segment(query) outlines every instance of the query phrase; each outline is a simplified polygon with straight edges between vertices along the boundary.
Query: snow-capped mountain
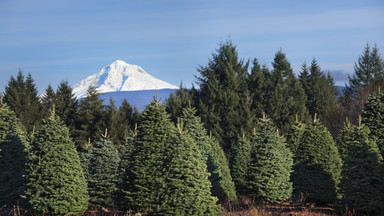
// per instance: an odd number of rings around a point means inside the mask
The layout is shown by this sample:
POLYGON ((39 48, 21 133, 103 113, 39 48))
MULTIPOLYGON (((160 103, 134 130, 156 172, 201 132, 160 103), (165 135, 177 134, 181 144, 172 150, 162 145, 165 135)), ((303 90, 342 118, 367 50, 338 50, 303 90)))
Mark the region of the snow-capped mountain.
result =
POLYGON ((93 85, 96 85, 99 93, 115 92, 120 91, 128 91, 149 90, 172 89, 177 89, 179 88, 168 83, 158 79, 152 76, 145 71, 141 67, 136 65, 132 65, 120 60, 116 60, 111 64, 105 67, 95 74, 90 76, 83 80, 79 83, 75 85, 73 91, 76 97, 80 98, 84 97, 88 88, 93 85))

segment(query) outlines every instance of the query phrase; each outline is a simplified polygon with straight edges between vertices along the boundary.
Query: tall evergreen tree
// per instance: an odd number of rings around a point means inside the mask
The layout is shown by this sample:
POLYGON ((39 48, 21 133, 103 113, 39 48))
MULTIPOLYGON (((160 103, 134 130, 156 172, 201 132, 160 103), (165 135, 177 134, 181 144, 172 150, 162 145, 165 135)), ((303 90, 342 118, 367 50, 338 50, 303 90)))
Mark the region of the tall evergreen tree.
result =
POLYGON ((103 124, 104 128, 108 128, 110 130, 109 134, 109 138, 116 146, 120 146, 122 143, 123 139, 120 139, 119 133, 119 129, 121 126, 120 124, 118 110, 115 105, 115 102, 111 96, 109 103, 109 105, 104 106, 104 109, 102 114, 103 116, 103 124))
POLYGON ((298 195, 301 193, 307 194, 309 200, 321 203, 331 203, 336 201, 337 195, 336 193, 338 184, 340 180, 341 164, 341 160, 336 146, 331 135, 325 126, 315 117, 313 123, 307 125, 303 134, 301 142, 297 152, 292 178, 294 187, 294 194, 298 195))
POLYGON ((250 162, 251 158, 250 151, 251 153, 251 145, 249 140, 244 137, 243 137, 238 140, 239 143, 234 147, 234 148, 232 156, 231 165, 231 173, 238 193, 243 195, 248 194, 247 175, 248 163, 250 162))
POLYGON ((126 140, 130 137, 132 137, 132 131, 134 130, 135 126, 139 121, 140 117, 140 113, 135 106, 133 108, 125 98, 124 100, 118 111, 118 123, 119 127, 117 129, 118 133, 118 138, 123 145, 124 145, 128 142, 126 140))
POLYGON ((155 208, 155 215, 216 215, 220 209, 220 205, 216 205, 217 198, 211 196, 207 168, 204 157, 201 154, 198 147, 190 136, 183 133, 181 126, 179 126, 179 134, 176 136, 172 136, 170 145, 168 147, 164 164, 165 168, 165 179, 158 192, 159 205, 155 208))
POLYGON ((257 201, 262 202, 279 203, 290 198, 292 194, 292 182, 290 182, 290 175, 292 171, 293 160, 292 155, 288 147, 286 146, 285 139, 278 134, 278 130, 274 127, 269 119, 264 118, 258 123, 257 134, 252 142, 250 154, 250 162, 248 163, 247 174, 247 178, 248 194, 256 199, 257 201))
POLYGON ((235 186, 232 179, 229 168, 228 162, 223 150, 219 143, 214 139, 207 136, 207 132, 203 126, 203 124, 198 116, 196 116, 196 110, 189 105, 182 110, 182 114, 181 118, 184 126, 185 133, 191 136, 191 137, 197 145, 204 159, 204 162, 208 168, 210 175, 209 179, 212 185, 211 191, 213 196, 217 197, 222 201, 228 199, 232 201, 236 201, 236 195, 235 186))
POLYGON ((378 215, 382 214, 384 207, 384 202, 382 194, 384 189, 383 170, 383 159, 377 146, 374 140, 370 139, 369 131, 368 127, 361 125, 359 127, 355 126, 346 125, 345 130, 349 130, 348 145, 345 145, 347 156, 344 161, 340 186, 340 191, 342 196, 340 204, 343 210, 347 205, 349 209, 355 209, 358 215, 378 215))
POLYGON ((103 122, 102 114, 103 108, 103 100, 99 99, 97 91, 95 86, 91 86, 87 91, 86 97, 81 100, 78 111, 76 123, 76 130, 74 131, 75 135, 75 142, 76 146, 84 146, 88 145, 85 143, 92 143, 102 135, 105 129, 103 122))
POLYGON ((76 113, 78 106, 77 100, 73 92, 73 88, 69 85, 68 81, 61 81, 56 91, 56 100, 55 105, 57 114, 62 120, 69 129, 71 135, 73 136, 74 134, 76 119, 76 113))
POLYGON ((373 93, 368 99, 368 101, 364 104, 364 108, 362 112, 362 122, 370 129, 372 138, 376 139, 376 142, 378 146, 382 156, 384 157, 384 114, 383 116, 384 110, 384 93, 373 93))
POLYGON ((53 106, 56 102, 56 97, 55 92, 50 84, 49 84, 47 88, 42 96, 40 100, 41 105, 42 103, 43 108, 44 118, 48 118, 50 114, 50 110, 54 107, 53 106))
POLYGON ((194 104, 192 92, 185 88, 181 82, 179 89, 176 91, 171 93, 169 97, 166 101, 167 111, 170 115, 173 122, 177 123, 177 119, 181 117, 183 108, 186 108, 190 103, 193 107, 195 105, 194 104))
POLYGON ((293 158, 296 159, 296 154, 297 156, 303 137, 303 136, 305 129, 305 124, 299 121, 298 119, 298 117, 294 123, 293 123, 288 132, 286 138, 287 145, 290 149, 293 154, 293 158))
POLYGON ((154 211, 159 204, 157 197, 159 189, 164 182, 164 172, 165 152, 169 147, 172 137, 174 137, 176 133, 176 128, 171 122, 167 113, 166 113, 164 104, 159 104, 157 98, 146 107, 141 117, 141 122, 138 126, 137 133, 131 159, 126 170, 127 171, 122 190, 123 194, 124 208, 140 212, 149 212, 154 211))
POLYGON ((229 40, 225 43, 221 44, 217 52, 212 55, 212 58, 205 67, 201 66, 198 70, 200 77, 197 77, 199 86, 200 86, 198 109, 202 119, 205 123, 208 130, 212 130, 214 136, 222 146, 228 156, 233 146, 237 141, 238 133, 245 132, 250 133, 253 128, 247 128, 254 120, 244 113, 243 107, 251 107, 251 100, 241 100, 248 93, 247 88, 248 65, 249 63, 239 59, 236 48, 229 40), (241 104, 246 102, 250 104, 241 104))
POLYGON ((64 215, 81 215, 87 209, 89 197, 87 190, 87 185, 80 162, 80 160, 74 144, 69 137, 69 130, 59 118, 54 113, 44 122, 33 138, 31 145, 31 149, 28 163, 27 180, 27 187, 26 196, 29 203, 33 209, 39 212, 44 213, 64 215))
POLYGON ((5 102, 9 105, 23 125, 28 132, 32 131, 34 127, 39 125, 42 117, 42 106, 40 105, 36 87, 30 73, 25 80, 23 74, 20 70, 16 79, 11 76, 10 80, 5 88, 5 102))
POLYGON ((90 198, 90 202, 95 205, 101 207, 110 207, 114 205, 114 196, 117 191, 117 187, 116 183, 118 176, 118 168, 120 160, 118 152, 113 143, 106 137, 96 142, 91 146, 89 162, 88 163, 87 179, 88 185, 88 190, 90 198))
POLYGON ((353 134, 355 129, 355 126, 351 124, 351 123, 347 118, 343 129, 340 130, 338 135, 336 139, 336 143, 341 160, 344 161, 348 155, 347 151, 348 151, 349 146, 353 145, 353 143, 355 138, 353 134))
POLYGON ((21 197, 25 192, 25 180, 23 176, 25 175, 28 146, 21 128, 20 123, 15 114, 7 104, 3 103, 3 98, 1 94, 0 109, 0 180, 0 206, 5 206, 6 204, 21 205, 23 204, 21 197))

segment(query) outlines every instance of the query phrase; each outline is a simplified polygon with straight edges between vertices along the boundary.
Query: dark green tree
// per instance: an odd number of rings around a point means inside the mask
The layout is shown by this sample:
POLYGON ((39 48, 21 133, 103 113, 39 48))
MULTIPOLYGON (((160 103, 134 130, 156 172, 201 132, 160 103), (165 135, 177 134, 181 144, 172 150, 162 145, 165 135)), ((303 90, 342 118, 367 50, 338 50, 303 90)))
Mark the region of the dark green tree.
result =
POLYGON ((188 91, 188 89, 184 88, 181 82, 179 89, 176 91, 171 93, 169 97, 166 101, 167 111, 170 115, 173 122, 177 123, 177 119, 181 117, 183 108, 186 108, 190 103, 193 107, 194 105, 193 97, 192 95, 192 91, 188 91))
POLYGON ((238 143, 234 148, 232 153, 231 168, 231 173, 238 193, 243 195, 248 194, 247 174, 248 164, 249 163, 251 158, 250 159, 251 146, 250 141, 244 137, 238 139, 238 143))
POLYGON ((384 157, 384 114, 383 116, 384 110, 384 93, 375 93, 371 94, 364 106, 362 113, 362 122, 370 129, 371 133, 371 137, 375 139, 380 151, 382 156, 384 157))
POLYGON ((248 164, 247 173, 247 179, 248 195, 255 198, 256 201, 264 203, 266 202, 273 203, 279 203, 290 198, 292 194, 292 182, 290 182, 290 178, 293 163, 292 154, 287 146, 283 137, 278 134, 278 130, 272 125, 272 122, 264 117, 264 118, 259 121, 257 129, 257 134, 251 142, 250 161, 248 164))
POLYGON ((200 90, 198 95, 199 101, 197 104, 198 111, 207 129, 212 131, 213 135, 219 142, 228 156, 235 143, 236 145, 238 135, 243 132, 251 134, 252 128, 246 128, 253 124, 254 119, 250 118, 247 112, 245 113, 244 107, 250 107, 252 102, 243 98, 249 97, 247 87, 248 67, 249 63, 239 59, 236 47, 229 41, 222 43, 216 53, 212 54, 212 59, 209 61, 207 66, 201 66, 198 70, 201 76, 197 77, 200 90))
POLYGON ((50 111, 53 107, 53 106, 56 102, 56 97, 55 92, 50 84, 49 84, 43 95, 41 96, 40 103, 42 104, 44 116, 45 119, 49 117, 50 115, 50 111))
POLYGON ((290 149, 293 155, 294 161, 296 158, 296 154, 297 156, 303 137, 303 136, 305 129, 305 124, 299 121, 298 119, 298 117, 294 123, 293 123, 288 132, 286 137, 286 141, 287 145, 290 149))
POLYGON ((89 196, 87 190, 87 185, 80 162, 80 160, 74 144, 69 136, 69 130, 60 119, 54 113, 43 123, 32 139, 31 147, 28 164, 27 177, 27 184, 26 197, 32 209, 41 213, 55 214, 60 215, 81 215, 88 207, 89 196))
POLYGON ((117 191, 117 187, 118 169, 120 161, 119 153, 112 142, 106 138, 107 133, 104 138, 96 142, 91 146, 89 162, 88 163, 88 170, 87 174, 88 190, 91 204, 101 207, 111 207, 115 204, 113 199, 117 191))
POLYGON ((109 134, 109 138, 116 146, 120 146, 122 143, 123 139, 121 139, 121 137, 119 133, 122 126, 121 124, 120 126, 119 115, 118 110, 115 105, 115 102, 111 96, 109 103, 109 105, 104 106, 104 109, 102 114, 103 116, 103 124, 104 128, 108 128, 110 130, 109 134))
POLYGON ((188 134, 184 134, 180 125, 179 126, 179 134, 176 136, 172 136, 170 145, 168 147, 164 164, 165 168, 165 179, 158 192, 159 205, 155 209, 155 215, 217 215, 220 210, 220 205, 216 205, 217 198, 211 196, 210 189, 211 186, 208 177, 209 176, 203 155, 202 156, 198 147, 194 141, 188 134))
POLYGON ((210 175, 209 179, 212 185, 211 191, 213 196, 218 197, 222 202, 227 198, 232 201, 236 201, 236 195, 235 186, 232 179, 229 168, 228 162, 223 150, 219 143, 214 139, 207 136, 207 132, 203 126, 200 117, 196 116, 196 110, 190 105, 182 109, 182 114, 181 119, 184 126, 183 127, 186 133, 191 136, 191 137, 197 145, 204 159, 204 162, 208 168, 210 175))
POLYGON ((340 203, 341 209, 345 209, 345 205, 350 209, 354 209, 358 215, 378 215, 382 214, 384 207, 384 202, 382 194, 383 190, 383 159, 377 146, 374 140, 370 139, 369 128, 363 125, 358 126, 348 126, 344 129, 349 131, 348 145, 346 145, 347 155, 343 165, 343 169, 341 173, 342 177, 340 185, 340 190, 342 197, 340 203))
POLYGON ((87 143, 92 143, 100 137, 103 133, 105 129, 103 122, 103 101, 99 97, 95 86, 91 86, 87 91, 86 97, 81 100, 78 111, 76 123, 76 128, 74 132, 75 134, 75 143, 77 147, 83 147, 87 145, 87 143))
POLYGON ((18 118, 24 126, 27 131, 29 132, 33 131, 33 128, 38 126, 42 117, 42 107, 39 101, 37 89, 30 73, 25 80, 23 74, 20 70, 16 79, 12 75, 8 84, 5 88, 5 101, 11 108, 16 114, 18 118))
POLYGON ((320 203, 332 203, 336 201, 337 195, 337 186, 340 180, 341 164, 341 160, 336 146, 331 135, 325 126, 315 117, 313 122, 306 125, 299 148, 298 149, 292 177, 294 188, 294 195, 298 196, 302 193, 308 196, 309 200, 320 203))
POLYGON ((142 114, 140 123, 138 126, 134 147, 131 154, 132 156, 126 170, 125 178, 122 186, 123 198, 124 208, 140 212, 149 212, 154 211, 159 204, 158 195, 159 189, 164 183, 164 179, 165 157, 167 149, 171 143, 171 138, 177 134, 175 126, 171 122, 168 115, 165 110, 165 104, 159 104, 157 98, 146 107, 142 114))
POLYGON ((77 100, 73 92, 73 88, 69 85, 68 81, 61 81, 56 91, 56 100, 55 104, 56 110, 57 115, 59 116, 68 128, 69 128, 71 136, 74 136, 74 133, 76 121, 76 114, 78 106, 77 100))
POLYGON ((355 138, 353 134, 355 129, 355 126, 351 124, 351 123, 347 118, 343 129, 340 130, 338 135, 336 139, 336 143, 341 160, 344 161, 348 155, 347 150, 348 149, 351 144, 352 146, 355 138))
POLYGON ((25 180, 23 177, 25 174, 27 157, 28 145, 25 139, 25 137, 21 129, 20 123, 15 114, 8 105, 3 102, 3 98, 1 94, 0 111, 0 183, 0 206, 5 206, 6 204, 15 205, 20 204, 20 205, 24 204, 21 197, 25 192, 25 180))

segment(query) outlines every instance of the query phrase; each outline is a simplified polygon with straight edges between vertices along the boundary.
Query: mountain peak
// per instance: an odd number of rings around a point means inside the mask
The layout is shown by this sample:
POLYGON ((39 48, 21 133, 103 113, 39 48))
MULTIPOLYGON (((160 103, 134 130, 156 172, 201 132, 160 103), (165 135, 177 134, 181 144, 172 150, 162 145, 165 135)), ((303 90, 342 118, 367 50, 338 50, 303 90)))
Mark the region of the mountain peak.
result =
POLYGON ((93 85, 96 85, 99 93, 103 93, 121 91, 153 90, 166 89, 179 89, 175 86, 153 77, 144 70, 144 69, 137 65, 133 65, 129 64, 124 61, 120 60, 115 60, 113 63, 103 68, 97 73, 90 76, 83 80, 75 86, 73 91, 76 97, 80 98, 84 97, 88 88, 93 85))

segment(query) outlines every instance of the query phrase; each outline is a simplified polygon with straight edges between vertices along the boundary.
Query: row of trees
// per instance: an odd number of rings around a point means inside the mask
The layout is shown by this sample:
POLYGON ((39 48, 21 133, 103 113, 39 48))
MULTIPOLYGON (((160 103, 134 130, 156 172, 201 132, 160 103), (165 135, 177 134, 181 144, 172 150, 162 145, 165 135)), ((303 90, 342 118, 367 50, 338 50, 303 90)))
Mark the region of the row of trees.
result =
POLYGON ((125 101, 118 110, 111 99, 109 106, 104 106, 93 86, 89 89, 86 97, 79 104, 67 82, 62 82, 56 92, 49 86, 41 99, 37 98, 37 91, 29 74, 25 82, 22 73, 9 81, 0 110, 1 120, 1 181, 6 183, 0 189, 5 195, 1 203, 27 201, 25 205, 42 212, 81 213, 88 206, 88 200, 95 206, 117 206, 135 211, 145 211, 161 214, 215 214, 218 210, 215 199, 236 201, 236 193, 253 197, 256 201, 278 203, 304 194, 312 201, 319 203, 337 203, 349 206, 365 214, 380 212, 383 190, 383 130, 384 95, 373 93, 365 104, 362 99, 363 92, 370 92, 383 85, 383 62, 375 47, 371 50, 368 44, 355 69, 355 74, 350 80, 350 85, 338 102, 337 91, 329 74, 325 76, 314 58, 309 68, 304 62, 299 78, 295 76, 285 55, 281 50, 277 52, 271 70, 265 65, 260 66, 255 58, 250 74, 248 70, 249 61, 239 60, 236 48, 230 41, 221 45, 207 65, 199 68, 198 82, 200 89, 187 90, 182 88, 162 105, 157 98, 141 114, 125 101), (334 115, 352 117, 362 112, 347 105, 363 103, 362 122, 350 117, 353 123, 335 122, 334 115), (364 76, 373 79, 367 84, 361 81, 364 76), (361 190, 356 195, 351 192, 361 190))

